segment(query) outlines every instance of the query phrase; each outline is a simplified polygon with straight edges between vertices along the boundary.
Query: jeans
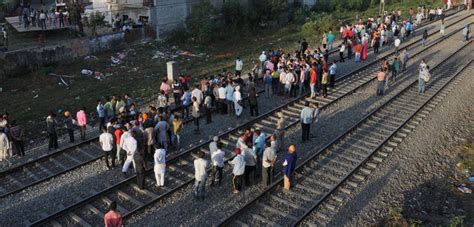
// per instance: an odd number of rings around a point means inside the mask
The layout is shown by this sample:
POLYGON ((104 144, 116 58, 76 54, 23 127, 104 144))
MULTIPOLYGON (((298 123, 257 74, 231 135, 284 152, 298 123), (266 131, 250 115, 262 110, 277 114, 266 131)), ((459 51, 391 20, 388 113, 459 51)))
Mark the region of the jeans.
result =
POLYGON ((205 195, 205 189, 206 179, 202 180, 204 181, 197 181, 196 179, 193 191, 195 197, 203 199, 205 195))
POLYGON ((104 151, 105 153, 105 162, 107 167, 110 168, 109 157, 112 159, 112 167, 115 167, 115 160, 116 158, 114 154, 113 150, 109 150, 111 151, 104 151))
POLYGON ((243 179, 243 175, 233 175, 232 181, 233 185, 233 190, 235 191, 239 191, 239 193, 242 189, 243 179))
POLYGON ((46 24, 46 20, 44 19, 40 19, 40 23, 41 29, 47 30, 45 29, 47 29, 46 24))
POLYGON ((299 91, 300 95, 302 95, 306 92, 305 87, 305 86, 304 82, 301 82, 300 84, 299 91))
POLYGON ((256 117, 257 116, 259 115, 258 108, 258 104, 253 105, 253 104, 248 105, 250 106, 250 115, 253 116, 254 116, 254 113, 256 117))
POLYGON ((422 41, 422 46, 425 46, 426 44, 426 39, 423 38, 422 41))
POLYGON ((73 143, 75 141, 74 136, 74 130, 72 129, 67 129, 70 141, 70 143, 73 143))
POLYGON ((332 88, 335 86, 335 74, 330 74, 329 77, 329 87, 332 88))
POLYGON ((419 77, 418 80, 418 92, 420 93, 424 93, 425 91, 425 82, 423 78, 419 77))
POLYGON ((377 95, 383 95, 384 91, 384 89, 385 81, 377 81, 377 95))
POLYGON ((292 90, 292 85, 290 84, 285 84, 285 95, 286 95, 290 96, 291 88, 292 90))
POLYGON ((183 119, 189 117, 189 106, 191 105, 181 105, 181 116, 183 119))
POLYGON ((327 84, 322 84, 322 93, 323 97, 327 97, 327 84))
POLYGON ((355 56, 355 61, 357 62, 361 61, 360 60, 361 53, 357 53, 356 51, 355 56))
POLYGON ((244 178, 245 186, 248 187, 253 185, 256 184, 256 166, 245 166, 244 178))
POLYGON ((211 115, 211 109, 207 107, 204 107, 205 110, 206 122, 208 124, 212 122, 211 115))
POLYGON ((24 144, 23 141, 19 140, 17 140, 13 139, 13 147, 14 147, 16 151, 19 156, 25 156, 24 144))
POLYGON ((265 83, 265 93, 267 98, 268 96, 268 98, 273 95, 273 93, 272 84, 269 84, 265 83))
POLYGON ((84 126, 78 126, 80 127, 80 131, 81 139, 83 140, 87 139, 85 138, 86 130, 86 125, 82 125, 84 126))
POLYGON ((315 97, 316 95, 316 87, 315 89, 316 84, 311 83, 310 85, 311 93, 311 98, 315 97))
POLYGON ((102 132, 102 130, 105 126, 105 117, 99 117, 99 132, 102 132))

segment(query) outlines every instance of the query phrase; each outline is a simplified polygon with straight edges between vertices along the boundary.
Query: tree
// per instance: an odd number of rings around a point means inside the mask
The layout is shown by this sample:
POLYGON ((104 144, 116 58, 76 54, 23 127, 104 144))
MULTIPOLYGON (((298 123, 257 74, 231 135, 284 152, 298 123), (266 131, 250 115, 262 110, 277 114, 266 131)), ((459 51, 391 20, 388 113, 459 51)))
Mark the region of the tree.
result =
POLYGON ((67 3, 68 8, 69 10, 71 21, 73 25, 77 25, 79 29, 79 33, 83 34, 83 27, 81 15, 81 6, 78 1, 79 0, 68 0, 67 3))
POLYGON ((245 20, 246 16, 244 14, 244 10, 243 8, 239 2, 235 0, 229 0, 224 3, 222 10, 223 17, 226 24, 230 25, 235 29, 244 24, 245 24, 245 20))
POLYGON ((186 25, 192 37, 199 43, 205 43, 213 40, 216 31, 220 26, 217 21, 218 15, 217 10, 212 6, 208 0, 205 0, 200 3, 194 6, 191 13, 186 20, 186 25))
POLYGON ((94 36, 97 35, 96 31, 97 27, 101 27, 101 26, 105 25, 105 15, 102 13, 98 11, 94 12, 92 12, 89 17, 89 20, 88 27, 90 27, 92 31, 92 35, 94 36))

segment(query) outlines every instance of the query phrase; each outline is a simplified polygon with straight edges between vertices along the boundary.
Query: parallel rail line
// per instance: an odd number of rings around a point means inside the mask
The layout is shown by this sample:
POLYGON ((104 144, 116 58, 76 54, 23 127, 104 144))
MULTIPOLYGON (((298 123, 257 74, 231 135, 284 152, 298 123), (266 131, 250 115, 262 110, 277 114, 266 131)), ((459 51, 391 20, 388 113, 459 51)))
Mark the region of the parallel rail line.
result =
MULTIPOLYGON (((172 157, 168 158, 167 167, 168 167, 166 179, 168 184, 164 187, 156 188, 152 169, 147 170, 146 181, 146 189, 140 191, 134 181, 135 177, 130 177, 114 185, 48 216, 33 222, 33 226, 50 224, 59 225, 65 225, 77 223, 84 225, 92 225, 101 223, 102 213, 96 211, 106 210, 106 204, 112 200, 116 200, 121 206, 118 208, 122 213, 126 219, 138 211, 144 209, 180 189, 190 184, 194 181, 193 166, 194 152, 201 150, 208 154, 207 147, 210 141, 206 141, 198 145, 172 157)), ((273 128, 277 120, 276 113, 283 112, 288 116, 287 120, 291 123, 286 126, 287 129, 299 121, 299 111, 303 106, 306 96, 302 96, 278 107, 238 127, 229 130, 218 135, 224 145, 223 150, 227 151, 226 160, 232 159, 231 151, 234 146, 234 141, 238 138, 238 134, 247 127, 258 127, 268 135, 273 132, 273 128)), ((378 62, 375 61, 365 66, 362 66, 354 72, 345 75, 337 79, 338 83, 336 91, 330 90, 328 98, 317 97, 315 100, 307 100, 314 102, 316 101, 324 105, 320 108, 325 108, 366 85, 375 78, 374 74, 378 68, 378 62)), ((455 33, 454 32, 444 37, 439 39, 424 49, 413 55, 417 55, 455 33)), ((406 46, 411 46, 418 43, 422 39, 417 39, 406 46)), ((469 17, 469 15, 453 23, 451 26, 469 17)), ((387 53, 384 57, 393 55, 393 53, 387 53)))
MULTIPOLYGON (((417 94, 417 79, 379 107, 371 112, 338 137, 316 152, 296 168, 293 190, 287 192, 281 187, 282 179, 278 180, 267 189, 236 212, 219 224, 219 226, 248 226, 255 225, 294 226, 298 225, 323 204, 327 205, 316 213, 317 218, 329 221, 330 215, 323 210, 335 211, 338 203, 344 199, 339 196, 329 197, 338 190, 349 195, 351 191, 340 186, 345 185, 353 189, 368 176, 411 131, 426 117, 436 104, 429 104, 454 79, 472 65, 473 59, 466 65, 455 64, 455 56, 463 51, 467 53, 472 49, 471 40, 446 58, 446 60, 431 69, 434 76, 427 86, 426 94, 417 94), (460 70, 455 69, 460 66, 460 70)), ((318 225, 318 221, 311 221, 318 225)))

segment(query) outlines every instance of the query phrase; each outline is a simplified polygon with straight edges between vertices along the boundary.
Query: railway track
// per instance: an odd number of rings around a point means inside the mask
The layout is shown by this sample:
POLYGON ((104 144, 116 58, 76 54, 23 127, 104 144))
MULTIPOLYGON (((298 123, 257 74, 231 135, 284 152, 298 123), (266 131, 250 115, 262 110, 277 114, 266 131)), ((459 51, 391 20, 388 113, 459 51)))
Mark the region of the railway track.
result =
MULTIPOLYGON (((0 186, 0 198, 2 198, 21 191, 32 186, 46 181, 52 178, 73 170, 80 167, 88 164, 104 157, 102 150, 98 145, 98 137, 94 137, 83 142, 43 156, 34 160, 29 161, 21 165, 0 172, 0 182, 3 182, 0 186)), ((351 93, 356 89, 371 81, 369 77, 363 75, 366 71, 361 70, 370 68, 365 66, 358 69, 354 75, 347 74, 338 79, 338 87, 336 92, 330 91, 328 99, 320 98, 316 100, 324 106, 329 103, 333 103, 351 93)), ((274 118, 270 117, 270 121, 263 120, 256 125, 264 129, 272 130, 271 127, 267 127, 274 118)), ((297 117, 293 111, 294 107, 290 106, 288 110, 281 110, 285 113, 293 117, 292 121, 298 123, 294 121, 297 117)), ((466 16, 457 20, 451 24, 455 24, 465 19, 470 16, 466 16)), ((288 103, 293 105, 301 108, 301 103, 295 102, 288 103)), ((372 67, 370 73, 374 73, 377 67, 372 67)), ((417 40, 406 46, 409 47, 417 43, 417 40)), ((453 16, 457 11, 449 11, 452 13, 447 16, 453 16)), ((375 66, 371 64, 367 66, 375 66)), ((426 26, 431 23, 423 25, 426 26)), ((446 28, 450 27, 449 24, 446 28)))
POLYGON ((449 91, 446 87, 463 72, 469 72, 473 67, 473 60, 466 60, 461 63, 459 59, 467 59, 473 49, 473 45, 470 41, 432 69, 432 80, 428 83, 424 94, 418 94, 417 79, 408 86, 378 108, 368 114, 353 126, 320 150, 314 152, 313 156, 297 166, 292 190, 287 192, 282 187, 282 178, 276 182, 254 199, 221 223, 219 226, 251 226, 255 225, 290 226, 302 225, 319 226, 330 220, 331 213, 336 211, 338 204, 344 200, 343 195, 348 194, 372 172, 376 170, 377 165, 381 163, 395 148, 429 113, 449 91), (311 214, 313 218, 309 220, 304 219, 311 214), (338 191, 340 195, 333 195, 338 191))
MULTIPOLYGON (((168 167, 166 179, 166 186, 158 188, 155 186, 155 182, 152 170, 147 170, 146 185, 147 190, 139 190, 135 183, 135 177, 128 178, 100 192, 95 193, 89 197, 83 199, 59 211, 34 222, 32 225, 72 225, 76 224, 85 225, 99 225, 102 221, 103 213, 108 203, 113 200, 117 201, 120 205, 118 209, 121 211, 125 218, 129 217, 135 213, 166 197, 176 191, 192 183, 194 179, 193 161, 195 157, 195 152, 201 150, 208 154, 208 148, 209 140, 195 147, 173 157, 169 158, 167 163, 168 167)), ((299 111, 303 106, 305 97, 300 97, 287 104, 282 105, 267 113, 241 126, 223 133, 219 135, 224 144, 224 150, 231 151, 238 136, 239 132, 248 127, 253 126, 259 127, 262 131, 268 135, 273 132, 273 126, 277 120, 276 115, 277 112, 284 112, 289 116, 288 121, 291 123, 286 126, 289 127, 297 123, 299 119, 299 111)), ((343 97, 366 85, 375 78, 374 73, 378 68, 378 62, 374 62, 366 66, 359 68, 355 73, 345 75, 338 79, 338 86, 335 91, 331 90, 327 99, 319 97, 315 100, 323 104, 322 108, 336 102, 343 97)), ((419 43, 419 39, 415 39, 411 44, 406 44, 411 46, 414 43, 419 43)), ((232 158, 231 152, 227 152, 227 159, 232 158)), ((432 43, 432 45, 442 41, 442 38, 437 41, 432 43)), ((386 54, 387 57, 392 54, 386 54)), ((423 51, 419 51, 416 55, 423 51)))

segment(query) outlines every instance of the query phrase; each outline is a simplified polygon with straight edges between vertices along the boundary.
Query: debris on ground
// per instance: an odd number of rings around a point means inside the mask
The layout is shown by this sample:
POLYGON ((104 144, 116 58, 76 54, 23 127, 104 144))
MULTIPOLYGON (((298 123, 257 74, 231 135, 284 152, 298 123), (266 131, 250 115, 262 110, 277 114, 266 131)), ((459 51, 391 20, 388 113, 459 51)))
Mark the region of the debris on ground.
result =
POLYGON ((117 65, 121 64, 121 60, 120 59, 113 56, 111 56, 112 65, 117 65))
POLYGON ((157 50, 153 56, 152 59, 156 59, 158 58, 163 59, 165 58, 165 54, 162 52, 158 50, 157 50))
POLYGON ((230 57, 234 54, 231 52, 224 52, 224 53, 216 55, 216 58, 223 58, 230 57))
POLYGON ((98 57, 97 57, 93 55, 87 55, 89 56, 85 56, 84 59, 85 60, 98 60, 98 57))
POLYGON ((95 73, 94 71, 94 75, 95 79, 100 80, 104 80, 105 78, 104 74, 100 72, 96 71, 95 73))
POLYGON ((91 70, 86 69, 82 69, 80 73, 83 75, 92 75, 94 72, 91 70))
POLYGON ((176 50, 176 55, 178 55, 190 57, 202 57, 206 55, 205 53, 193 54, 191 51, 179 50, 177 52, 176 50))
POLYGON ((39 97, 39 94, 37 94, 32 98, 35 99, 39 97))

